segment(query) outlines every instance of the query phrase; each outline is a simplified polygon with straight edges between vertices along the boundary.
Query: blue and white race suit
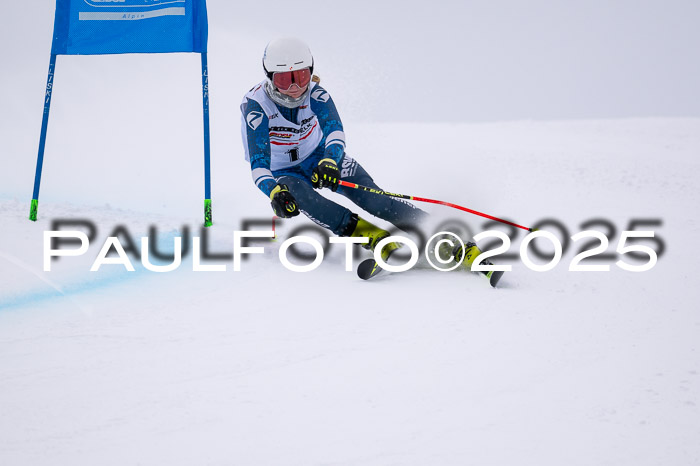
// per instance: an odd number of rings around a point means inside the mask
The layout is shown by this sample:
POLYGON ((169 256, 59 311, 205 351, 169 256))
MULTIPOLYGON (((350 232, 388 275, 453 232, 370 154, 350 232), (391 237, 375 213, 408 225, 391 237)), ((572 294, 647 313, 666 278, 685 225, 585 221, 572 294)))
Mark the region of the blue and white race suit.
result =
MULTIPOLYGON (((345 230, 351 221, 352 211, 325 198, 313 189, 310 182, 312 171, 322 159, 330 158, 336 162, 341 172, 341 180, 380 189, 359 163, 345 154, 345 136, 342 123, 330 94, 315 82, 311 82, 305 98, 298 107, 289 108, 276 104, 266 93, 266 80, 253 87, 245 96, 241 105, 242 117, 242 137, 246 159, 250 164, 253 180, 257 187, 269 197, 272 190, 278 183, 287 185, 302 212, 318 224, 340 235, 351 234, 345 230)), ((337 191, 371 214, 384 219, 399 227, 412 224, 424 217, 425 213, 408 202, 340 186, 337 191)))

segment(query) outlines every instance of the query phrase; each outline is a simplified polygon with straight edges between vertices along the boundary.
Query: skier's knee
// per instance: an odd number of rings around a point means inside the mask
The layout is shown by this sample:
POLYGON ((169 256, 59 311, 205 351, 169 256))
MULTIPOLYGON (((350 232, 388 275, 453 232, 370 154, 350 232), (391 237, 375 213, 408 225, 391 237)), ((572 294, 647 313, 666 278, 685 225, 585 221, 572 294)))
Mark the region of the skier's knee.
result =
POLYGON ((283 176, 278 178, 278 182, 287 185, 290 192, 295 196, 304 194, 312 189, 309 185, 302 180, 298 178, 290 176, 283 176))

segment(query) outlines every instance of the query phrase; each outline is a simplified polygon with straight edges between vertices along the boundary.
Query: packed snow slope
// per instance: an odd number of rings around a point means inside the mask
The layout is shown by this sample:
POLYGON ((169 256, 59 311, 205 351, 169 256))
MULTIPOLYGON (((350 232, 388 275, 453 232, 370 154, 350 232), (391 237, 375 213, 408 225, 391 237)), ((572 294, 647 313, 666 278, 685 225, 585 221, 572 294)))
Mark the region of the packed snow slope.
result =
MULTIPOLYGON (((589 42, 568 34, 583 16, 533 1, 526 7, 562 30, 541 28, 520 14, 474 17, 481 10, 451 13, 449 4, 397 10, 390 1, 372 10, 388 16, 363 23, 364 11, 314 10, 327 30, 305 36, 315 51, 317 71, 339 107, 347 135, 348 151, 389 191, 448 201, 547 231, 568 244, 560 263, 548 272, 533 272, 517 258, 525 231, 512 236, 511 259, 493 258, 513 267, 496 290, 468 271, 437 272, 422 262, 412 270, 362 281, 345 269, 344 250, 334 245, 316 270, 306 273, 289 272, 277 258, 282 242, 298 228, 313 224, 303 217, 276 222, 277 240, 254 243, 265 251, 250 257, 237 273, 226 256, 205 264, 226 266, 226 271, 194 272, 190 237, 201 236, 203 198, 202 135, 199 57, 194 55, 58 57, 37 223, 28 221, 54 4, 46 0, 29 15, 16 14, 0 32, 3 46, 0 80, 0 465, 331 465, 636 466, 700 464, 700 319, 696 264, 700 198, 700 118, 651 118, 527 120, 523 107, 572 116, 673 115, 673 100, 681 93, 692 104, 697 61, 680 59, 693 43, 685 14, 671 36, 684 46, 636 47, 640 38, 661 37, 640 27, 631 34, 604 23, 589 42), (189 240, 190 250, 174 272, 153 273, 132 257, 134 272, 114 263, 89 271, 107 238, 115 234, 126 249, 136 250, 152 228, 158 251, 171 254, 176 236, 189 240), (471 58, 461 74, 473 80, 433 106, 428 90, 399 81, 415 45, 442 82, 440 63, 455 51, 471 58), (51 271, 44 271, 44 234, 59 220, 93 224, 95 234, 85 255, 51 261, 51 271), (614 262, 644 263, 616 252, 623 230, 653 230, 656 237, 639 242, 658 251, 658 263, 647 272, 625 272, 614 262), (575 242, 569 237, 592 228, 608 236, 607 255, 593 262, 611 266, 608 272, 569 272, 569 265, 588 239, 575 242), (587 98, 625 107, 619 115, 576 106, 587 98), (647 79, 663 82, 675 72, 679 89, 649 89, 647 79), (603 72, 625 64, 624 59, 635 61, 612 80, 603 72), (497 120, 505 113, 510 121, 474 122, 474 114, 497 120), (596 54, 608 47, 615 52, 602 65, 596 54), (519 24, 534 29, 506 37, 519 24), (552 81, 537 82, 538 69, 552 81), (549 55, 533 55, 543 43, 549 55), (462 28, 463 19, 482 28, 462 28)), ((270 201, 254 187, 241 149, 238 105, 244 92, 263 77, 258 63, 270 36, 295 34, 300 23, 270 13, 261 25, 210 0, 210 87, 211 93, 213 226, 206 231, 210 253, 232 254, 234 231, 271 228, 270 201)), ((472 235, 493 227, 485 219, 445 207, 423 204, 432 215, 427 233, 443 225, 472 235)), ((624 24, 638 24, 640 11, 666 26, 671 11, 656 16, 647 4, 624 24)), ((319 5, 301 2, 306 12, 319 5)), ((548 251, 546 239, 534 246, 548 251)))
MULTIPOLYGON (((442 273, 422 267, 364 282, 345 270, 343 250, 332 249, 318 269, 304 274, 287 271, 276 257, 282 237, 310 221, 299 218, 277 224, 278 241, 263 243, 265 254, 253 256, 235 273, 230 260, 214 261, 227 266, 227 272, 193 272, 191 254, 175 272, 153 273, 134 260, 134 273, 117 264, 88 272, 108 234, 121 224, 137 242, 155 224, 161 251, 172 251, 172 238, 189 226, 192 235, 200 235, 199 202, 186 200, 193 169, 181 163, 161 172, 161 164, 134 151, 90 189, 115 198, 108 205, 92 203, 72 192, 81 183, 91 184, 97 167, 74 160, 60 181, 48 176, 38 223, 27 221, 28 199, 19 195, 1 201, 0 386, 0 454, 3 464, 299 464, 533 464, 613 465, 698 464, 700 364, 697 353, 700 329, 693 249, 698 230, 696 211, 700 120, 640 120, 440 125, 349 125, 355 154, 387 189, 452 201, 528 224, 547 218, 559 219, 573 236, 587 220, 604 218, 618 228, 608 250, 615 251, 620 233, 633 218, 661 220, 651 228, 666 246, 656 266, 646 273, 624 272, 609 259, 610 272, 568 272, 577 244, 551 272, 533 272, 516 260, 499 289, 491 289, 483 278, 461 271, 442 273), (54 219, 90 219, 98 234, 85 256, 55 260, 51 272, 42 272, 42 234, 54 219), (412 137, 398 142, 390 136, 401 131, 412 137), (455 136, 467 142, 457 151, 455 136)), ((232 252, 233 234, 245 219, 271 219, 267 200, 250 183, 244 162, 237 160, 229 183, 218 185, 209 248, 218 253, 232 252)), ((437 217, 463 220, 478 233, 482 220, 436 205, 429 210, 437 217)), ((512 239, 515 252, 524 236, 512 239)), ((70 161, 71 152, 57 152, 70 161)))

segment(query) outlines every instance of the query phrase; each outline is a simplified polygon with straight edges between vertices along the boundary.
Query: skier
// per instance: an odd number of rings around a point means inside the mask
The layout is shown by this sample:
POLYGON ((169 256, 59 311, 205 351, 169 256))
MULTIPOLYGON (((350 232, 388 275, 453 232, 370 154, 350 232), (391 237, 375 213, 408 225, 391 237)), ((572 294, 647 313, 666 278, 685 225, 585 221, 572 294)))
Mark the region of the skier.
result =
MULTIPOLYGON (((370 241, 362 247, 374 251, 377 243, 390 234, 342 206, 324 197, 315 190, 327 188, 344 196, 369 213, 385 220, 400 228, 420 222, 427 214, 408 202, 340 186, 340 180, 379 189, 365 169, 345 152, 346 147, 343 126, 331 96, 320 84, 320 79, 313 74, 314 60, 308 46, 299 39, 287 38, 270 41, 266 48, 262 60, 266 78, 250 90, 244 97, 241 105, 242 117, 242 137, 246 159, 250 164, 254 183, 270 200, 275 215, 284 218, 294 217, 302 212, 314 222, 340 236, 365 237, 370 241)), ((390 242, 381 251, 385 260, 400 245, 390 242)))

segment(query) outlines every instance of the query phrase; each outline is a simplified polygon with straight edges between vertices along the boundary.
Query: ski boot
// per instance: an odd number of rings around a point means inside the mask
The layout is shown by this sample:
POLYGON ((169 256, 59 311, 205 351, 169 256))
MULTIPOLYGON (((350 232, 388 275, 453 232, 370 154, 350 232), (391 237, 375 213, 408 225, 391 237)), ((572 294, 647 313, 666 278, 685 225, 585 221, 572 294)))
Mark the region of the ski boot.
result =
MULTIPOLYGON (((472 267, 475 259, 482 253, 474 242, 467 242, 463 248, 461 244, 456 245, 452 251, 452 257, 458 262, 462 262, 462 266, 466 268, 467 270, 472 271, 472 267)), ((494 271, 477 271, 488 279, 492 287, 495 287, 502 276, 504 272, 502 271, 494 271)), ((489 261, 485 259, 479 262, 482 265, 494 265, 489 261)))
MULTIPOLYGON (((350 236, 353 237, 364 237, 369 238, 368 242, 361 245, 363 248, 374 252, 375 249, 378 243, 385 238, 391 236, 390 233, 370 223, 359 217, 357 217, 357 222, 355 227, 350 236)), ((401 247, 400 243, 390 242, 384 246, 381 252, 381 256, 384 261, 388 260, 392 253, 401 247)))
MULTIPOLYGON (((352 229, 348 236, 355 237, 365 237, 370 240, 366 243, 361 245, 363 248, 374 252, 379 242, 390 236, 390 233, 353 214, 353 218, 349 227, 352 229)), ((357 269, 357 274, 361 279, 366 280, 378 275, 383 270, 372 257, 361 262, 357 269)), ((402 246, 398 243, 394 242, 390 242, 383 247, 381 253, 382 260, 386 262, 393 253, 402 246)))

